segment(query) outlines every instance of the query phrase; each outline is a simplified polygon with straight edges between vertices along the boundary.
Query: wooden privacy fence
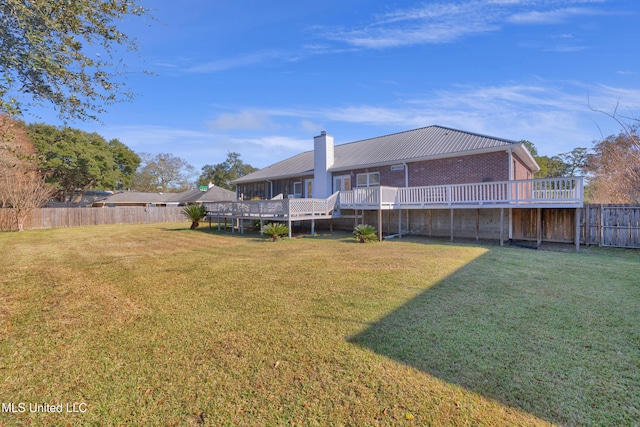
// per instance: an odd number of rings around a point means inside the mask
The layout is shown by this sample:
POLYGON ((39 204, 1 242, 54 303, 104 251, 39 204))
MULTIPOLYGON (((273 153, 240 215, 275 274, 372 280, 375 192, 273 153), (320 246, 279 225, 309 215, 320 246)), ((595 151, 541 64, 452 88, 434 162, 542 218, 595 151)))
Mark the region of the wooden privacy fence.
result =
MULTIPOLYGON (((33 210, 25 221, 25 229, 35 229, 114 224, 129 224, 186 221, 181 212, 183 207, 114 207, 96 208, 88 207, 84 208, 73 207, 71 208, 43 208, 33 210)), ((3 208, 0 212, 0 230, 7 231, 15 229, 13 213, 11 209, 3 208)))
POLYGON ((588 244, 596 244, 602 246, 607 246, 629 248, 640 248, 640 205, 622 205, 592 204, 590 205, 585 205, 583 216, 584 232, 584 241, 588 244))
MULTIPOLYGON (((175 222, 185 221, 181 207, 150 207, 74 208, 43 208, 32 211, 25 222, 25 229, 36 229, 94 225, 175 222)), ((580 240, 582 244, 630 248, 640 248, 640 205, 609 205, 589 204, 580 209, 580 240)), ((542 209, 542 240, 552 242, 572 242, 575 234, 575 209, 559 208, 561 209, 542 209)), ((537 233, 536 209, 513 209, 513 231, 515 239, 535 240, 537 233)), ((7 231, 15 229, 13 213, 9 208, 0 209, 0 231, 7 231)))
MULTIPOLYGON (((586 204, 579 212, 580 241, 582 244, 625 248, 640 248, 640 205, 586 204)), ((543 241, 569 243, 575 240, 575 209, 559 209, 542 209, 541 216, 541 236, 543 241)), ((513 233, 515 239, 530 240, 536 240, 537 228, 536 209, 513 209, 513 233)))

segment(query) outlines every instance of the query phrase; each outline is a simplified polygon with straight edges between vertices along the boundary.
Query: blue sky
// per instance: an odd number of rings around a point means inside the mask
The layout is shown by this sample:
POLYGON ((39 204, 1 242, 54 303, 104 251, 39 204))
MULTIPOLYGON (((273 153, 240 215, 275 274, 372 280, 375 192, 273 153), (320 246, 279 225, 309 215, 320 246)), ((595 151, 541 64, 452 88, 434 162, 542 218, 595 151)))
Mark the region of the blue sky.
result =
MULTIPOLYGON (((137 152, 171 152, 197 167, 222 162, 230 151, 239 152, 244 161, 259 168, 313 147, 313 137, 325 129, 338 144, 436 124, 515 140, 526 139, 534 142, 541 154, 554 155, 580 146, 591 147, 592 141, 619 130, 612 120, 590 110, 588 105, 611 112, 618 102, 620 114, 640 117, 640 56, 638 52, 640 4, 637 0, 489 0, 411 1, 325 0, 321 2, 201 0, 182 1, 157 0, 144 2, 156 19, 129 19, 124 26, 126 32, 139 40, 140 55, 126 55, 128 87, 139 95, 131 102, 114 105, 101 118, 103 124, 76 121, 69 125, 120 140, 137 152), (156 75, 152 76, 141 73, 145 68, 156 75)), ((59 124, 51 115, 40 112, 43 121, 59 124)))

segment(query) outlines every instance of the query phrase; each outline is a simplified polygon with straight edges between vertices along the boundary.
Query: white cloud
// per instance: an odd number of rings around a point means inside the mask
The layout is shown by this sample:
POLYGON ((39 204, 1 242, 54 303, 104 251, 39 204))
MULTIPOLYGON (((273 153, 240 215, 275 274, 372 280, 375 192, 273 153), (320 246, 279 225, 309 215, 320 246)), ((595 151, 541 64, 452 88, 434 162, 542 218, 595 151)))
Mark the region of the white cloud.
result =
POLYGON ((516 24, 559 24, 574 16, 587 15, 592 15, 600 13, 600 12, 593 9, 583 8, 565 8, 561 9, 558 9, 546 11, 540 11, 534 10, 521 13, 516 13, 507 17, 507 21, 516 24))
POLYGON ((238 113, 224 113, 208 123, 211 129, 216 130, 230 130, 234 129, 245 130, 251 130, 274 129, 281 127, 269 119, 268 113, 263 111, 243 111, 238 113))
POLYGON ((496 0, 490 1, 469 0, 461 2, 433 3, 415 8, 401 9, 377 16, 368 24, 358 28, 346 29, 324 29, 320 33, 328 33, 327 38, 343 42, 361 48, 382 48, 414 45, 419 44, 436 44, 453 42, 462 38, 483 33, 499 31, 507 25, 558 24, 579 16, 601 14, 606 12, 600 9, 578 6, 603 2, 605 0, 558 0, 554 1, 536 0, 496 0))
POLYGON ((318 134, 324 129, 323 125, 317 123, 307 119, 304 119, 300 121, 300 129, 305 132, 307 132, 314 135, 318 134))
POLYGON ((234 57, 210 61, 188 67, 185 71, 192 73, 213 73, 268 62, 285 59, 288 55, 282 52, 276 51, 260 51, 258 52, 253 52, 234 57))

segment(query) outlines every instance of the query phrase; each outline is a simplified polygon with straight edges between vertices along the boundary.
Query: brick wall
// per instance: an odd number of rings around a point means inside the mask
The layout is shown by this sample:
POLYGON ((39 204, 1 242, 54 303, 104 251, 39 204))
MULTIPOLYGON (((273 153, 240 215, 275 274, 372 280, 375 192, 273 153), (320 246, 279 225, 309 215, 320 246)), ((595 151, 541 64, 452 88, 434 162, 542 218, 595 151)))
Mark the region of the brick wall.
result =
MULTIPOLYGON (((509 179, 508 153, 504 151, 451 158, 430 160, 419 162, 408 163, 408 186, 423 186, 452 184, 475 183, 491 181, 504 181, 509 179)), ((352 186, 356 185, 357 175, 361 173, 379 172, 381 185, 388 186, 405 187, 405 170, 391 171, 391 165, 337 172, 333 176, 352 175, 352 186)), ((528 171, 518 159, 518 177, 528 171)))
POLYGON ((514 154, 513 159, 514 164, 513 164, 515 175, 515 180, 532 179, 533 175, 520 159, 514 154))

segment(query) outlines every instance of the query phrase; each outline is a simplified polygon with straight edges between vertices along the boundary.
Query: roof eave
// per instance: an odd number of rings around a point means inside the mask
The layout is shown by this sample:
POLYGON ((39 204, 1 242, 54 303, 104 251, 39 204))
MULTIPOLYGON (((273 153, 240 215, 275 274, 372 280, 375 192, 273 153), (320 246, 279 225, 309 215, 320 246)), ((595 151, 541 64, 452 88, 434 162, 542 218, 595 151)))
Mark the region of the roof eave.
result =
POLYGON ((270 181, 277 180, 292 178, 301 177, 314 174, 314 170, 312 169, 307 171, 289 174, 253 179, 244 180, 243 177, 230 182, 235 185, 241 184, 270 181))

